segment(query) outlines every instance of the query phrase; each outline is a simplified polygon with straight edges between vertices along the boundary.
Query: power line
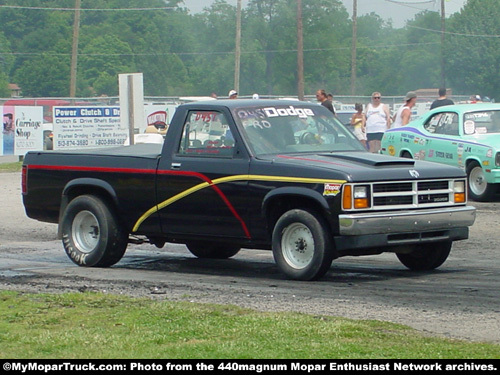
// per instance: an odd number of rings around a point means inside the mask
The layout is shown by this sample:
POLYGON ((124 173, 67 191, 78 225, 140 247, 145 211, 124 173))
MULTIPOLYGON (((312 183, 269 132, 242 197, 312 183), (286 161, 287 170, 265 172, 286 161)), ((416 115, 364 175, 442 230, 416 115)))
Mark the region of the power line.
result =
MULTIPOLYGON (((81 8, 81 11, 145 11, 160 10, 164 10, 177 9, 177 7, 156 7, 154 8, 102 8, 98 9, 86 8, 81 8)), ((76 8, 67 8, 45 7, 31 7, 27 6, 7 5, 0 5, 0 8, 9 9, 37 10, 60 11, 76 11, 76 8)))
MULTIPOLYGON (((444 33, 448 35, 462 36, 466 37, 485 38, 500 38, 500 35, 493 35, 481 34, 483 35, 477 34, 470 34, 460 33, 445 31, 444 33)), ((416 26, 413 26, 409 25, 406 27, 427 31, 436 33, 440 33, 443 31, 439 30, 429 29, 416 26)))
POLYGON ((426 4, 433 3, 435 2, 435 0, 421 1, 420 2, 416 1, 400 1, 390 0, 386 0, 384 1, 399 5, 418 10, 425 10, 412 5, 422 4, 426 4))
MULTIPOLYGON (((79 53, 79 56, 158 56, 177 55, 181 56, 212 55, 231 55, 235 53, 234 51, 213 51, 209 52, 164 52, 160 53, 156 52, 132 53, 79 53)), ((414 47, 441 44, 438 42, 427 42, 425 43, 414 43, 398 44, 369 46, 358 46, 358 49, 375 49, 407 47, 414 47)), ((46 54, 49 54, 53 56, 70 56, 71 53, 32 52, 31 52, 0 52, 0 55, 13 55, 20 56, 24 55, 29 56, 38 56, 46 54)), ((283 49, 281 50, 265 50, 241 51, 241 54, 283 53, 296 53, 298 49, 283 49)), ((345 46, 347 47, 324 48, 308 49, 304 49, 304 52, 326 52, 344 50, 350 50, 351 47, 345 46)))

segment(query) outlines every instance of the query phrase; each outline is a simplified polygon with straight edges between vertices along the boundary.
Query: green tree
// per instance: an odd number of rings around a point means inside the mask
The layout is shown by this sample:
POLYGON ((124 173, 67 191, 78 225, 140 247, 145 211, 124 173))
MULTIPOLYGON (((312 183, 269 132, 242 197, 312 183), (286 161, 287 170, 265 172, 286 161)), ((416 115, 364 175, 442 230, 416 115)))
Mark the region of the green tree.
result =
POLYGON ((468 0, 460 13, 452 16, 447 24, 446 55, 447 74, 448 80, 457 93, 475 93, 492 97, 500 98, 500 22, 500 7, 497 0, 468 0))
POLYGON ((47 52, 24 61, 20 67, 16 70, 14 79, 22 89, 24 96, 30 97, 42 97, 53 96, 55 97, 68 96, 69 92, 69 56, 64 56, 56 55, 47 52))

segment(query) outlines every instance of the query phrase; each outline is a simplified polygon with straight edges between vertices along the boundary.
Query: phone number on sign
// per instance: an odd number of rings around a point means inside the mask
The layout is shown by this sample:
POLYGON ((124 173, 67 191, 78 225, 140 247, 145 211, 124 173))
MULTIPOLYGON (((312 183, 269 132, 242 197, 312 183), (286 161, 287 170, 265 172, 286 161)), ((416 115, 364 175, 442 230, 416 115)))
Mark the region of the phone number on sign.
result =
POLYGON ((125 143, 125 139, 98 139, 94 141, 96 145, 122 145, 125 143))
POLYGON ((57 142, 57 146, 60 147, 83 146, 88 146, 89 142, 88 140, 58 140, 57 142))

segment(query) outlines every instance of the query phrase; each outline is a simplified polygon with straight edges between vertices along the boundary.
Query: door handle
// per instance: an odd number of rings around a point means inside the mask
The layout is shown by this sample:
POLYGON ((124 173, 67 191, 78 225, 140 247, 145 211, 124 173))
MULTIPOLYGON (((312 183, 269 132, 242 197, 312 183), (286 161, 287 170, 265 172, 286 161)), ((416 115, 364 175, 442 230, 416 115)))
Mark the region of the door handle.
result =
POLYGON ((181 163, 172 163, 171 165, 171 169, 180 169, 181 167, 181 163))

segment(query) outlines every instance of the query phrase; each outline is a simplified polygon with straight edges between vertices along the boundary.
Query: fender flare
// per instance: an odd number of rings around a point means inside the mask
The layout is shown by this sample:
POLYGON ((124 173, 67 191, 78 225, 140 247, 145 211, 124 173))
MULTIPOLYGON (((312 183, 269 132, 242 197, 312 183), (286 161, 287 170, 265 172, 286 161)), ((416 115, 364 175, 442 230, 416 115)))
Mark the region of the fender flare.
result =
POLYGON ((115 191, 111 185, 107 182, 99 179, 93 178, 78 178, 68 182, 65 186, 62 192, 61 199, 61 203, 59 211, 58 228, 58 238, 61 238, 60 224, 64 213, 66 208, 70 201, 68 192, 73 189, 78 188, 86 187, 90 187, 94 189, 105 191, 111 198, 114 204, 118 207, 118 200, 117 195, 115 191))
POLYGON ((321 208, 326 213, 330 212, 330 208, 325 198, 322 194, 317 191, 310 188, 302 187, 282 187, 271 190, 264 198, 261 209, 264 217, 268 211, 269 204, 274 198, 279 197, 290 195, 297 196, 302 196, 313 200, 318 203, 321 208))

